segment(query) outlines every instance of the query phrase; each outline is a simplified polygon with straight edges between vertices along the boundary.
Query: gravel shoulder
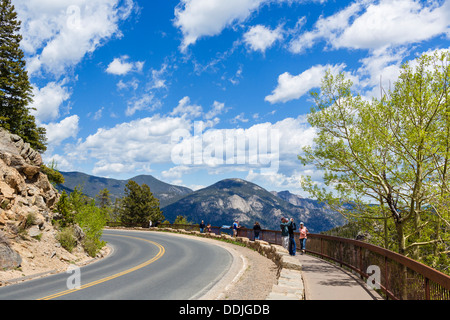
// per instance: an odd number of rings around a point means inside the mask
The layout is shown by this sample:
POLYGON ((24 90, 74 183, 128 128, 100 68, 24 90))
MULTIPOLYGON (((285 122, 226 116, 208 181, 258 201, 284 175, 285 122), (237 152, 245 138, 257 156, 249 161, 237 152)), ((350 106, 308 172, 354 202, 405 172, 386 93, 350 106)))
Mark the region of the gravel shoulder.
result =
POLYGON ((272 290, 273 286, 277 283, 278 275, 278 269, 274 262, 254 251, 253 250, 235 245, 237 250, 247 261, 246 268, 234 285, 227 288, 221 296, 221 300, 265 300, 272 290))

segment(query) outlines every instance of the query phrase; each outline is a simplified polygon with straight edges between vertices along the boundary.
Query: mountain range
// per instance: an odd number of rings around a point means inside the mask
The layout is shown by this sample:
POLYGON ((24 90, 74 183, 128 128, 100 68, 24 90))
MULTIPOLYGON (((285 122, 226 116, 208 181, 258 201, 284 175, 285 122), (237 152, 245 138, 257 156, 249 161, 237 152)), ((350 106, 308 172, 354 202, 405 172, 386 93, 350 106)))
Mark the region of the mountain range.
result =
MULTIPOLYGON (((130 179, 141 185, 144 183, 148 185, 154 196, 160 200, 160 206, 164 216, 168 221, 173 222, 178 215, 185 216, 191 223, 200 223, 201 220, 214 226, 231 225, 234 220, 238 220, 241 226, 252 228, 255 221, 259 222, 263 229, 279 230, 281 217, 294 218, 298 225, 300 221, 304 222, 310 232, 316 233, 344 225, 346 221, 341 215, 315 200, 303 198, 288 191, 276 192, 270 192, 255 184, 241 179, 225 179, 205 188, 195 191, 188 188, 169 184, 161 181, 149 175, 142 175, 130 179)), ((59 186, 59 190, 65 190, 70 193, 75 187, 80 186, 85 194, 94 198, 102 189, 107 188, 113 199, 123 197, 124 193, 124 188, 128 180, 119 180, 92 176, 77 172, 61 172, 65 179, 65 183, 59 186)))
POLYGON ((129 180, 133 180, 140 185, 145 184, 149 186, 151 191, 155 197, 159 199, 161 208, 182 197, 193 192, 193 190, 185 187, 169 184, 157 179, 150 175, 140 175, 127 180, 119 180, 94 176, 79 172, 60 172, 64 177, 65 182, 57 186, 60 191, 64 190, 69 193, 73 191, 76 187, 81 188, 83 193, 92 198, 99 194, 99 192, 105 188, 109 190, 113 203, 116 198, 122 198, 125 194, 125 187, 129 180))

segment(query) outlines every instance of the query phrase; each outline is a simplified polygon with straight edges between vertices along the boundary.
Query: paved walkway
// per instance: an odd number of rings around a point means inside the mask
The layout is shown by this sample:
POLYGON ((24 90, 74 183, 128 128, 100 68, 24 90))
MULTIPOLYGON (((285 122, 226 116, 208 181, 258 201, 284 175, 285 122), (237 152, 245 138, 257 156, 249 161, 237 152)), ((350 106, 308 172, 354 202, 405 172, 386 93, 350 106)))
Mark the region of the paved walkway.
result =
POLYGON ((360 279, 356 276, 326 261, 307 254, 301 255, 299 252, 296 257, 300 260, 302 267, 302 273, 306 300, 380 300, 381 298, 375 291, 371 289, 360 279))

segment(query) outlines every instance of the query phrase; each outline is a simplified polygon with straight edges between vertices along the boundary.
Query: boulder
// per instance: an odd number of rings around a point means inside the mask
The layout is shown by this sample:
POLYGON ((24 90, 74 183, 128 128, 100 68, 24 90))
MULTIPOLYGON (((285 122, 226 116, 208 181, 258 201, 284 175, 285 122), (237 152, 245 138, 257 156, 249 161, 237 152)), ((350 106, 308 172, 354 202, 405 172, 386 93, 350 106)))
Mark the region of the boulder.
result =
POLYGON ((8 245, 4 243, 0 243, 0 270, 4 270, 16 268, 20 266, 22 262, 22 259, 19 254, 15 251, 8 245))

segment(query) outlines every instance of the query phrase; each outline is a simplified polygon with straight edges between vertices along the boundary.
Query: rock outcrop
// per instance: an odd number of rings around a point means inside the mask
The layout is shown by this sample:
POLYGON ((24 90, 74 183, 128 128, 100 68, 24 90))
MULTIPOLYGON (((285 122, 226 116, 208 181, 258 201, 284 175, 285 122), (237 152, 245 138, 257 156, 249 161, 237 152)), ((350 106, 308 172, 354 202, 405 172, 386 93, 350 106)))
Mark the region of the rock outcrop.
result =
POLYGON ((42 228, 45 222, 50 222, 52 218, 52 209, 58 199, 58 193, 48 180, 47 176, 41 172, 42 159, 40 154, 31 148, 29 144, 24 142, 20 137, 11 134, 0 127, 0 230, 10 235, 15 235, 20 228, 24 228, 26 224, 32 222, 33 225, 37 225, 42 228))
POLYGON ((63 270, 72 262, 76 262, 86 258, 87 256, 84 250, 78 249, 70 253, 63 249, 56 239, 57 232, 52 225, 52 221, 55 217, 54 208, 59 198, 59 193, 49 181, 47 175, 41 172, 42 160, 41 155, 33 149, 18 136, 0 128, 0 285, 11 278, 26 276, 51 270, 63 270))
POLYGON ((10 133, 0 127, 0 235, 5 241, 0 242, 0 268, 5 269, 18 267, 21 262, 20 256, 12 248, 9 243, 19 237, 29 236, 38 237, 43 230, 50 225, 53 217, 52 210, 58 199, 58 193, 48 180, 47 176, 41 172, 42 159, 40 154, 34 150, 18 136, 10 133))

